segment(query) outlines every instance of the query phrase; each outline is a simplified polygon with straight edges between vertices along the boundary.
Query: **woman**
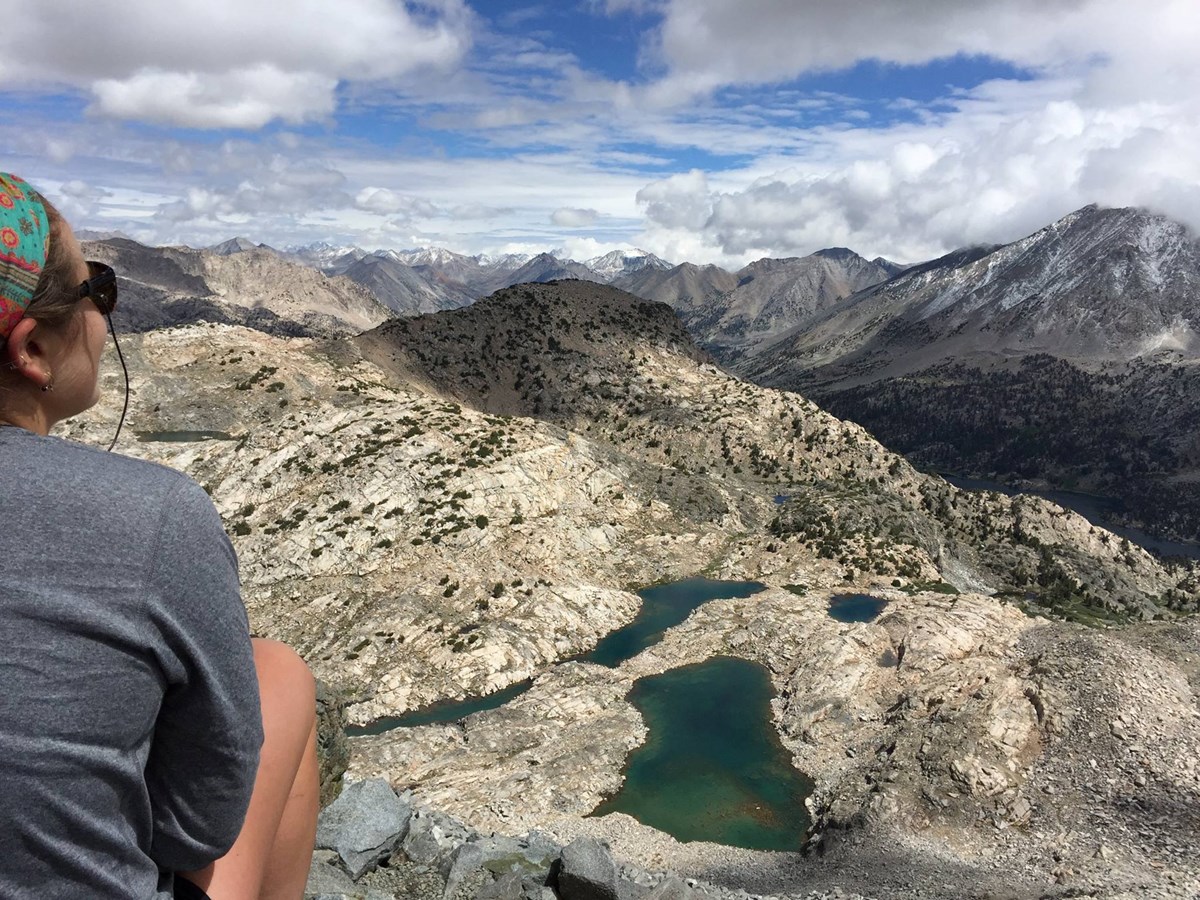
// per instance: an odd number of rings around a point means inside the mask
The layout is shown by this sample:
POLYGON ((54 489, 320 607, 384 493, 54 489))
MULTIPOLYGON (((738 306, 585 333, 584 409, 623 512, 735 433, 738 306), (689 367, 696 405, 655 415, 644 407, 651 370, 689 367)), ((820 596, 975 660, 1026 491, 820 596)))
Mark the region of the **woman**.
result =
POLYGON ((116 277, 106 265, 86 262, 73 232, 53 207, 19 178, 0 172, 0 528, 0 806, 0 897, 301 898, 313 846, 317 801, 313 679, 301 659, 282 644, 250 638, 237 580, 236 558, 207 494, 179 472, 47 436, 54 424, 89 408, 98 400, 98 367, 116 296, 116 277))

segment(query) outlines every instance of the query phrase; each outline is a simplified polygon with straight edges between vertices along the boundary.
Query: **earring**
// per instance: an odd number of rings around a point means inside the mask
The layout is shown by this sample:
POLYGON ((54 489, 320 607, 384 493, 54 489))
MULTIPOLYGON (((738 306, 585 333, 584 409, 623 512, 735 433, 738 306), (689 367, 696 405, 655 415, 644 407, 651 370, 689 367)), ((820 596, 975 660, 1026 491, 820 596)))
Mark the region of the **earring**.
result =
POLYGON ((51 373, 47 373, 48 377, 47 383, 41 387, 41 392, 48 392, 53 390, 53 378, 51 373))

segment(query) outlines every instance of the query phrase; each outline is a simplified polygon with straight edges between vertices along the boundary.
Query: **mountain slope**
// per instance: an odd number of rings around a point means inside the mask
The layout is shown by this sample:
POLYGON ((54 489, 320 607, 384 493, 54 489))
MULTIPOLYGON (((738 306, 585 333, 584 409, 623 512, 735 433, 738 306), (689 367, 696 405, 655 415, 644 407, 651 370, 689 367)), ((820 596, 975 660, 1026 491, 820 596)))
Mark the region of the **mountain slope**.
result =
POLYGON ((1058 357, 1120 362, 1158 350, 1176 351, 1188 358, 1200 357, 1200 245, 1182 224, 1138 210, 1086 207, 1014 244, 957 253, 907 271, 885 283, 863 291, 760 354, 764 361, 747 368, 757 373, 774 364, 779 372, 837 364, 845 367, 861 359, 874 369, 895 373, 934 361, 981 352, 1049 353, 1058 357))
POLYGON ((530 282, 545 282, 568 279, 574 279, 593 282, 603 281, 601 277, 582 264, 571 260, 560 259, 548 253, 543 253, 536 256, 505 277, 505 286, 530 282))
POLYGON ((619 278, 613 282, 614 286, 627 291, 645 299, 665 303, 675 309, 686 322, 697 320, 721 297, 733 291, 737 285, 737 276, 715 265, 699 265, 685 262, 667 270, 649 267, 619 278))
POLYGON ((395 313, 409 315, 458 307, 474 299, 456 286, 448 290, 432 283, 420 273, 392 256, 385 254, 371 254, 356 260, 345 269, 344 276, 369 289, 386 306, 395 313))
POLYGON ((803 328, 844 297, 889 278, 897 267, 883 260, 869 261, 844 248, 833 248, 801 258, 757 260, 732 275, 712 266, 700 267, 685 264, 662 274, 639 274, 617 280, 618 285, 639 295, 674 305, 696 341, 728 365, 792 329, 803 328))
POLYGON ((1166 536, 1200 540, 1200 245, 1183 225, 1138 210, 1086 207, 1012 245, 966 249, 912 269, 842 301, 810 323, 740 359, 737 370, 758 383, 798 390, 871 429, 884 442, 924 465, 975 476, 1082 490, 1114 497, 1125 507, 1118 517, 1166 536))
POLYGON ((572 281, 512 287, 465 309, 410 319, 394 319, 355 339, 367 359, 399 377, 493 414, 535 416, 612 444, 626 454, 685 473, 763 484, 763 490, 789 498, 775 509, 773 533, 849 566, 848 580, 858 564, 882 572, 920 571, 912 553, 925 554, 947 577, 962 584, 1024 594, 1032 583, 1064 591, 1092 612, 1156 609, 1164 591, 1174 590, 1175 576, 1165 575, 1158 588, 1133 587, 1115 549, 1102 551, 1086 521, 1069 513, 1061 526, 1040 500, 960 493, 938 478, 919 475, 856 427, 836 420, 803 399, 739 383, 713 366, 665 305, 645 302, 611 287, 572 281), (877 552, 855 549, 857 540, 881 541, 877 552))
POLYGON ((355 333, 380 323, 390 315, 371 293, 345 278, 330 278, 315 270, 289 262, 273 250, 256 248, 223 255, 184 248, 150 248, 125 238, 84 244, 87 256, 112 264, 118 274, 122 301, 113 317, 122 330, 143 331, 201 321, 242 324, 270 333, 295 336, 355 333))
POLYGON ((618 279, 645 270, 665 271, 671 269, 671 265, 655 255, 644 251, 632 251, 614 250, 604 255, 587 260, 584 265, 605 281, 611 283, 618 279))

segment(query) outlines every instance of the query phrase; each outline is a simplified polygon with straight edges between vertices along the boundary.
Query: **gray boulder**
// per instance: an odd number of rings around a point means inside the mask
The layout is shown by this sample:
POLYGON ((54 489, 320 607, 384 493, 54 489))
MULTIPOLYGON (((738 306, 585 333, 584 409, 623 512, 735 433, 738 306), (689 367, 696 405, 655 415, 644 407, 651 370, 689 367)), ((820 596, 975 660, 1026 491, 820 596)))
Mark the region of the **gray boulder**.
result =
POLYGON ((678 876, 670 875, 661 882, 647 895, 646 900, 693 900, 694 891, 678 876))
POLYGON ((482 868, 485 854, 480 843, 472 841, 461 845, 449 855, 444 857, 440 870, 446 883, 444 895, 445 900, 450 900, 458 891, 467 878, 482 868))
POLYGON ((346 895, 352 896, 359 895, 365 895, 365 891, 360 891, 343 870, 319 858, 321 851, 317 851, 312 862, 305 889, 305 896, 346 895))
POLYGON ((388 857, 408 834, 412 809, 410 793, 399 798, 385 779, 370 779, 346 786, 339 797, 321 813, 318 824, 316 848, 335 850, 352 878, 356 880, 379 861, 388 857))
POLYGON ((476 837, 476 833, 449 815, 434 810, 418 809, 413 811, 408 831, 400 848, 409 860, 419 865, 432 865, 459 846, 476 837))
POLYGON ((516 872, 510 872, 499 877, 496 881, 484 884, 476 893, 475 900, 523 900, 524 895, 521 875, 516 872))
POLYGON ((534 875, 527 875, 522 880, 522 900, 558 900, 554 890, 547 883, 547 878, 534 875))
POLYGON ((563 848, 557 873, 557 886, 559 895, 565 900, 619 900, 618 876, 616 864, 607 846, 597 839, 585 836, 576 839, 563 848))

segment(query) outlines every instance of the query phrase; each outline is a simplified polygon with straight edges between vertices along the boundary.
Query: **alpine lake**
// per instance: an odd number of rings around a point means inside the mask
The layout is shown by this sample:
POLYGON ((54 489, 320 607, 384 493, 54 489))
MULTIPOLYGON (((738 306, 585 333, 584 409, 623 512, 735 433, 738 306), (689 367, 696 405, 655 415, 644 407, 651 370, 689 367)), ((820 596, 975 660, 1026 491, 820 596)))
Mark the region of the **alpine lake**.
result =
MULTIPOLYGON (((796 770, 773 725, 770 701, 774 693, 767 670, 759 664, 731 657, 718 657, 636 681, 628 697, 645 719, 649 738, 629 756, 622 789, 591 813, 594 817, 621 811, 682 841, 706 841, 757 850, 798 851, 811 823, 804 801, 813 789, 812 781, 796 770)), ((642 589, 642 609, 633 621, 602 639, 595 649, 575 659, 614 668, 656 643, 667 629, 684 621, 698 606, 713 600, 749 597, 765 588, 759 583, 692 578, 642 589)), ((471 713, 500 706, 529 689, 527 681, 485 697, 436 705, 346 730, 349 735, 379 734, 394 728, 456 721, 471 713)))

